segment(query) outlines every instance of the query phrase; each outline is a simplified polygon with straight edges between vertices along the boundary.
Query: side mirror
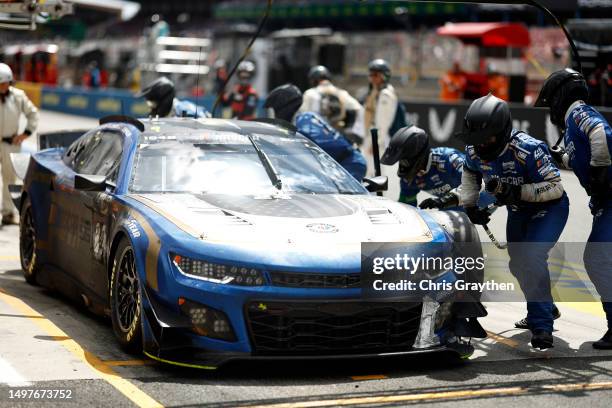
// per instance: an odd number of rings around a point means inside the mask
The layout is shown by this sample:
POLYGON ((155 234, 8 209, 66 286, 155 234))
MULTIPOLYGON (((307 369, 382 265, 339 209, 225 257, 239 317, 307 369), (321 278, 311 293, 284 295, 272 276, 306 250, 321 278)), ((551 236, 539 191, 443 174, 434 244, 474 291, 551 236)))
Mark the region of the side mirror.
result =
POLYGON ((101 192, 105 191, 108 185, 107 181, 105 176, 101 175, 93 175, 75 174, 74 187, 76 190, 87 191, 96 191, 101 192))
POLYGON ((362 184, 369 192, 380 192, 388 190, 388 176, 378 176, 371 178, 364 178, 362 184))

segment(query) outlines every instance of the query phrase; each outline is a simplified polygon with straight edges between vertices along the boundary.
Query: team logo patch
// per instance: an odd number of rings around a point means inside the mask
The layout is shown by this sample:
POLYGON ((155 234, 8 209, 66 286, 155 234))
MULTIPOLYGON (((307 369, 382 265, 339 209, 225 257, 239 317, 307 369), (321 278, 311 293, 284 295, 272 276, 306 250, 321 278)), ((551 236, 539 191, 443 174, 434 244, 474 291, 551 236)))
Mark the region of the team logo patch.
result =
POLYGON ((322 223, 314 223, 306 225, 306 228, 310 231, 316 233, 334 233, 338 232, 338 228, 335 226, 330 224, 322 223))
POLYGON ((537 148, 534 153, 534 157, 536 160, 540 158, 544 155, 544 151, 540 148, 537 148))
POLYGON ((515 167, 515 162, 511 161, 509 162, 503 162, 502 164, 502 168, 504 172, 514 171, 516 166, 515 167))

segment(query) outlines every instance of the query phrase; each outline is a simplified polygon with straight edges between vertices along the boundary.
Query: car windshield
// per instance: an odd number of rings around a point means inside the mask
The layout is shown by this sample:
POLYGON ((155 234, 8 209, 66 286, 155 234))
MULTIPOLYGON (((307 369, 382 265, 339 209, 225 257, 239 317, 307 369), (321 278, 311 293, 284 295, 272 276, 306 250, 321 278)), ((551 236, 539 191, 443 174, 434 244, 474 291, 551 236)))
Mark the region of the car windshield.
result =
POLYGON ((130 192, 147 193, 162 192, 166 193, 179 192, 183 193, 251 195, 279 193, 270 178, 270 169, 265 166, 253 143, 261 149, 280 178, 282 192, 328 194, 367 194, 365 188, 319 147, 301 135, 289 134, 285 136, 252 133, 252 143, 246 135, 233 132, 201 129, 197 131, 190 129, 188 134, 166 134, 158 136, 150 135, 143 137, 138 149, 130 186, 130 192))

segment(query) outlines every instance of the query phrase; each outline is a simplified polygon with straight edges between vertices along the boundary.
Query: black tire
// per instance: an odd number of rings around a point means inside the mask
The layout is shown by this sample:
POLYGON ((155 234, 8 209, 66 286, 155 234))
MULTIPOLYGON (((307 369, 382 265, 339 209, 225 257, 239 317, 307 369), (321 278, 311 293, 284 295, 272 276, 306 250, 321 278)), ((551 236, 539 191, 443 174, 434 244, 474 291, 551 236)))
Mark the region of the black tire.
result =
POLYGON ((30 197, 27 197, 24 202, 20 214, 20 240, 19 244, 20 252, 20 259, 22 268, 26 282, 33 285, 37 285, 37 276, 40 271, 40 258, 38 254, 36 241, 37 237, 30 197))
POLYGON ((129 241, 123 237, 114 254, 109 290, 110 296, 111 319, 114 333, 122 347, 127 351, 133 353, 140 353, 142 349, 142 327, 141 323, 142 315, 140 286, 135 261, 135 253, 129 241))
MULTIPOLYGON (((455 247, 454 257, 463 257, 475 259, 483 256, 482 244, 476 227, 465 213, 458 211, 439 211, 429 213, 438 223, 440 223, 458 245, 455 247)), ((484 279, 484 270, 471 270, 465 277, 466 282, 482 283, 484 279)), ((471 292, 471 295, 474 300, 480 300, 480 292, 471 292)))

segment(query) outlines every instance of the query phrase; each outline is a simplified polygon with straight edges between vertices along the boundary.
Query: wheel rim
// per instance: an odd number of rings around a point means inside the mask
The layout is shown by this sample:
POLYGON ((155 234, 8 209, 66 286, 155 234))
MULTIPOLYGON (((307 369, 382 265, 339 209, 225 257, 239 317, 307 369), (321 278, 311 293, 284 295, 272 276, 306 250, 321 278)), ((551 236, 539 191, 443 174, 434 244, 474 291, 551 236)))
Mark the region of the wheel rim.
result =
POLYGON ((30 208, 27 208, 21 223, 20 236, 20 253, 24 269, 29 272, 34 256, 36 247, 36 235, 30 208))
POLYGON ((137 309, 139 306, 139 289, 138 278, 134 258, 134 254, 131 248, 126 248, 122 255, 119 265, 117 280, 117 313, 119 325, 122 331, 127 332, 131 329, 134 324, 137 317, 137 309))

